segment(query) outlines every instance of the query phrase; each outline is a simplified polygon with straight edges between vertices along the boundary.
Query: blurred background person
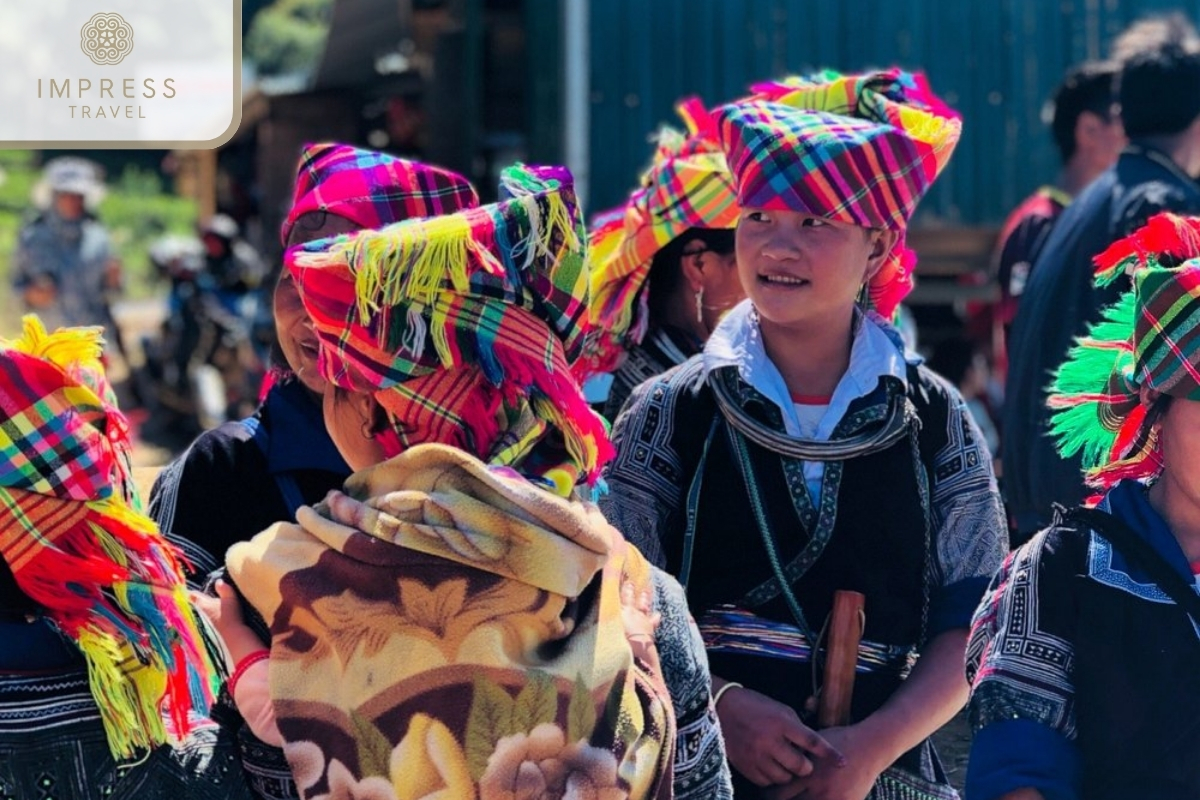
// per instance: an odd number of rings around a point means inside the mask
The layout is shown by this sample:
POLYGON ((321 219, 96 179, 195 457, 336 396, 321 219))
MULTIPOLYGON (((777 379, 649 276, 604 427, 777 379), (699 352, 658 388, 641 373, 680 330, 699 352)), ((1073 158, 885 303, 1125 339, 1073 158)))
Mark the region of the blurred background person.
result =
POLYGON ((1076 504, 1085 497, 1078 458, 1060 457, 1047 433, 1046 386, 1048 375, 1062 363, 1072 340, 1098 319, 1100 310, 1113 302, 1125 286, 1092 287, 1093 259, 1114 242, 1144 225, 1149 217, 1164 209, 1186 214, 1200 211, 1200 188, 1194 178, 1200 174, 1200 49, 1195 48, 1195 31, 1181 22, 1155 48, 1134 55, 1123 65, 1118 83, 1122 122, 1130 142, 1114 166, 1102 174, 1063 212, 1031 270, 1011 332, 1002 435, 1006 499, 1015 522, 1018 542, 1050 522, 1053 503, 1076 504))
POLYGON ((119 336, 109 307, 114 295, 120 290, 122 279, 120 263, 113 252, 107 230, 94 216, 95 209, 105 192, 98 164, 73 156, 62 156, 46 163, 41 180, 33 188, 33 202, 40 212, 20 230, 12 268, 12 284, 25 309, 38 313, 50 330, 64 326, 102 325, 106 327, 110 339, 119 336))
POLYGON ((995 253, 994 275, 999 284, 1000 298, 998 305, 991 308, 989 337, 993 360, 1003 377, 1006 366, 1006 345, 1008 334, 1031 269, 1055 222, 1079 192, 1115 163, 1126 142, 1116 103, 1115 81, 1119 66, 1111 62, 1087 62, 1071 69, 1056 90, 1046 110, 1052 135, 1062 161, 1062 167, 1053 183, 1041 186, 1011 213, 1002 226, 995 253))
POLYGON ((268 354, 255 338, 255 325, 259 323, 265 265, 258 253, 242 236, 237 222, 226 214, 215 214, 197 228, 197 236, 165 236, 153 242, 148 256, 161 277, 168 279, 167 313, 156 342, 148 338, 142 343, 147 377, 153 382, 152 391, 142 392, 151 398, 152 416, 145 428, 145 434, 180 448, 203 431, 254 412, 268 354))
POLYGON ((214 214, 199 227, 199 234, 205 255, 202 279, 197 288, 199 335, 191 360, 195 394, 203 428, 210 428, 230 419, 238 419, 254 412, 266 367, 267 352, 255 346, 254 327, 259 318, 259 306, 266 302, 260 291, 267 272, 265 263, 255 248, 245 239, 237 222, 227 214, 214 214))
POLYGON ((217 213, 211 216, 199 229, 199 235, 205 251, 205 271, 219 290, 237 293, 244 293, 258 286, 265 276, 266 266, 253 246, 246 241, 237 222, 229 215, 217 213))

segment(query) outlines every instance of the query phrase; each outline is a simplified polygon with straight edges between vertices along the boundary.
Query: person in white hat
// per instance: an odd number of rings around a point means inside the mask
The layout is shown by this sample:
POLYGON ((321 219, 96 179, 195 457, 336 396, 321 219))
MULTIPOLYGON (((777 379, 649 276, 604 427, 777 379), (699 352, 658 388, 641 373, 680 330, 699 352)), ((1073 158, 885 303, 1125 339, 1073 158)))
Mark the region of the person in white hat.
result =
POLYGON ((121 278, 120 264, 112 250, 107 231, 92 213, 105 191, 96 163, 80 158, 66 155, 47 162, 42 178, 33 190, 33 201, 40 211, 20 232, 12 272, 13 287, 27 310, 38 313, 50 329, 65 326, 104 325, 108 330, 110 342, 117 335, 109 307, 110 294, 120 288, 121 278))

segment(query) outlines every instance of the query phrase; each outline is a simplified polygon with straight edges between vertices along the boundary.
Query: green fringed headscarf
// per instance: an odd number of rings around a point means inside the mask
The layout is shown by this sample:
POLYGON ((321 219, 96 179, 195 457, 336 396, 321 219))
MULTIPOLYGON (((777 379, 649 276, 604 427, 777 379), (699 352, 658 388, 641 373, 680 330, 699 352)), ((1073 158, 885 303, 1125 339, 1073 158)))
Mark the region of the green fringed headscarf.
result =
POLYGON ((1133 275, 1134 287, 1103 313, 1103 319, 1078 340, 1050 386, 1051 431, 1063 456, 1081 455, 1088 485, 1104 491, 1122 479, 1154 478, 1162 469, 1161 447, 1158 437, 1159 410, 1142 405, 1138 394, 1144 385, 1170 397, 1200 401, 1200 220, 1161 213, 1132 235, 1116 243, 1097 258, 1097 282, 1104 286, 1124 272, 1133 275))

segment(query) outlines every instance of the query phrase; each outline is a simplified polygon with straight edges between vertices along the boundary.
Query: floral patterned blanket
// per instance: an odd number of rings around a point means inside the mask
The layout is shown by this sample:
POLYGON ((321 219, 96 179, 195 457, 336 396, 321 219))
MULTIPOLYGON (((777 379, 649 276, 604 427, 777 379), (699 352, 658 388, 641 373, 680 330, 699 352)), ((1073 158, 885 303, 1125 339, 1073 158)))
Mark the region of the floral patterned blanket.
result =
POLYGON ((509 470, 490 468, 462 451, 439 445, 421 445, 355 476, 317 508, 301 508, 297 524, 279 524, 228 551, 230 577, 271 626, 270 690, 288 761, 304 798, 450 799, 670 798, 674 717, 654 646, 653 593, 649 563, 590 505, 557 497, 509 470))

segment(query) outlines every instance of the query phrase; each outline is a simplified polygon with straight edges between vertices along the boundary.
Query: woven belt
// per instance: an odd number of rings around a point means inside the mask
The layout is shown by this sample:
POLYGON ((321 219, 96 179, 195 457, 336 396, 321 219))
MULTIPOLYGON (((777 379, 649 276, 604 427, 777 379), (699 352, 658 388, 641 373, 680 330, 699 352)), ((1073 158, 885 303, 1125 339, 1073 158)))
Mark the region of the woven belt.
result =
MULTIPOLYGON (((699 617, 697 621, 706 649, 711 653, 736 653, 811 663, 813 659, 813 649, 810 641, 797 627, 764 619, 742 609, 730 606, 719 606, 699 617)), ((859 674, 884 673, 907 677, 917 659, 916 648, 891 645, 863 640, 859 648, 856 670, 859 674)))

